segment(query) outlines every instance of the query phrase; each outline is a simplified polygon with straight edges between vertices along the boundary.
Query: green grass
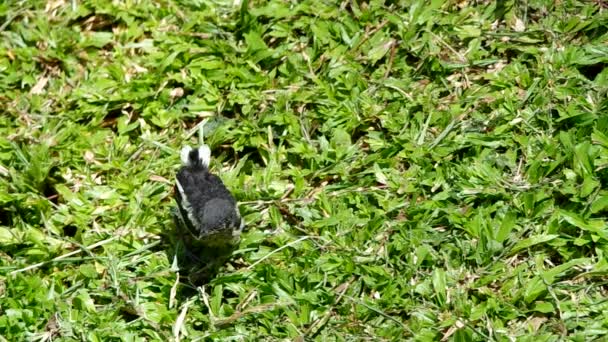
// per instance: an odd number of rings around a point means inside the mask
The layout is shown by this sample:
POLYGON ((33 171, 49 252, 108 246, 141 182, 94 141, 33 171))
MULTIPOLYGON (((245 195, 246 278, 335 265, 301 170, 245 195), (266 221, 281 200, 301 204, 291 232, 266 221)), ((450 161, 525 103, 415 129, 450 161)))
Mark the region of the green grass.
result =
POLYGON ((552 341, 590 341, 608 335, 608 11, 605 1, 400 1, 189 1, 8 1, 0 2, 0 336, 6 341, 285 340, 552 341), (215 158, 211 165, 234 193, 249 227, 231 261, 207 285, 197 288, 180 279, 166 238, 172 230, 172 185, 183 144, 197 145, 199 124, 205 120, 205 138, 215 158))

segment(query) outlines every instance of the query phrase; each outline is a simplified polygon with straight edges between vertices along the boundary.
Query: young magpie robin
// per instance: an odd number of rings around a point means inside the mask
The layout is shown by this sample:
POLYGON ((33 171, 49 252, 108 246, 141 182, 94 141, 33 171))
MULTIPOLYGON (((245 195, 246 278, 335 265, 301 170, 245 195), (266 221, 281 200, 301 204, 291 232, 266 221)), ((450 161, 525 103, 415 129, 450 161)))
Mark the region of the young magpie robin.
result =
POLYGON ((186 145, 181 152, 181 158, 183 165, 176 175, 176 196, 179 218, 182 226, 182 236, 191 256, 206 262, 213 261, 220 262, 220 260, 208 260, 218 257, 225 257, 235 246, 239 239, 240 234, 244 226, 244 222, 240 216, 236 201, 219 177, 210 172, 209 165, 211 156, 210 149, 207 145, 203 145, 196 150, 186 145))

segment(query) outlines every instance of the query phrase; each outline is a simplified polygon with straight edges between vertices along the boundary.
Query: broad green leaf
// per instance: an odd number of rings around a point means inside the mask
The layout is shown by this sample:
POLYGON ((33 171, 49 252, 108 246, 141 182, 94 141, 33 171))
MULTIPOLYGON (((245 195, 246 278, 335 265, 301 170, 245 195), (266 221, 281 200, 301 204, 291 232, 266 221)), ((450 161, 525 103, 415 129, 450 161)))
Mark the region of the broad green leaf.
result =
POLYGON ((608 195, 601 195, 591 203, 591 205, 590 210, 592 214, 594 214, 607 209, 608 207, 608 195))
POLYGON ((90 313, 92 313, 96 312, 95 304, 93 300, 89 294, 86 290, 81 290, 77 292, 79 293, 78 294, 74 299, 74 304, 75 308, 86 311, 90 313))
POLYGON ((510 251, 511 255, 516 253, 524 249, 550 241, 555 239, 559 236, 555 234, 548 234, 546 235, 538 235, 527 238, 518 242, 514 245, 510 251))
POLYGON ((505 215, 495 236, 495 240, 502 243, 507 239, 515 226, 517 218, 517 215, 512 211, 508 211, 505 215))
POLYGON ((608 241, 608 226, 604 220, 599 219, 595 219, 585 220, 579 215, 575 213, 564 210, 559 210, 559 214, 562 219, 574 226, 581 229, 597 234, 604 239, 608 241))
POLYGON ((544 313, 551 313, 555 312, 555 308, 552 303, 542 301, 538 301, 534 303, 534 308, 533 306, 532 311, 534 311, 544 313))
POLYGON ((447 292, 446 275, 444 270, 440 269, 434 269, 432 276, 432 281, 434 292, 435 290, 436 297, 440 305, 443 306, 446 302, 447 296, 447 292))
POLYGON ((525 288, 524 293, 524 299, 526 303, 533 303, 536 299, 547 291, 547 288, 543 281, 539 276, 535 276, 529 280, 524 284, 525 288))

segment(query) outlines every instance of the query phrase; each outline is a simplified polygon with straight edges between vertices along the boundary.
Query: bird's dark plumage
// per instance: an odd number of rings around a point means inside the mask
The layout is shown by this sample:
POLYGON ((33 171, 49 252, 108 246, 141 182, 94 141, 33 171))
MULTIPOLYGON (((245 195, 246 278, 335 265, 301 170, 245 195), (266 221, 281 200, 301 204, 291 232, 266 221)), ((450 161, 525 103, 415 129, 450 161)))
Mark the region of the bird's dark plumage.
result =
POLYGON ((181 154, 183 165, 176 177, 176 191, 180 220, 187 230, 189 245, 196 244, 198 250, 190 250, 191 253, 208 255, 217 253, 222 254, 226 249, 230 249, 237 242, 243 226, 235 199, 218 176, 211 173, 209 169, 210 151, 208 146, 204 145, 197 149, 187 147, 183 149, 181 154))

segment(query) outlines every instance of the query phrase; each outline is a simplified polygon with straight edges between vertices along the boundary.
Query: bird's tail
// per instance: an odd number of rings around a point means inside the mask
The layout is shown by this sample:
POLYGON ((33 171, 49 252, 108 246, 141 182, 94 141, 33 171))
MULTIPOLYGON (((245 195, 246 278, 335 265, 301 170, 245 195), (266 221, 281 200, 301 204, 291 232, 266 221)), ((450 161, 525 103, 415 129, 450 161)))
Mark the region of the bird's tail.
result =
POLYGON ((211 153, 209 146, 203 144, 197 149, 187 146, 183 147, 181 151, 181 159, 184 166, 193 167, 201 167, 208 168, 210 163, 211 153))

